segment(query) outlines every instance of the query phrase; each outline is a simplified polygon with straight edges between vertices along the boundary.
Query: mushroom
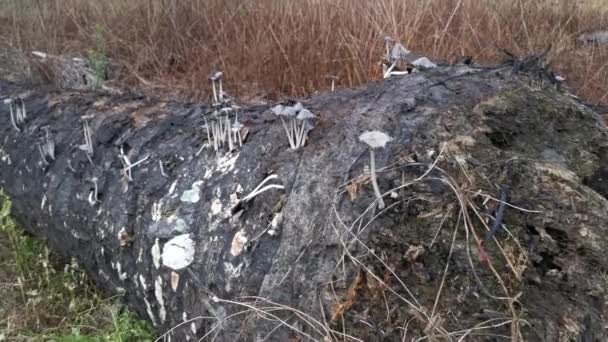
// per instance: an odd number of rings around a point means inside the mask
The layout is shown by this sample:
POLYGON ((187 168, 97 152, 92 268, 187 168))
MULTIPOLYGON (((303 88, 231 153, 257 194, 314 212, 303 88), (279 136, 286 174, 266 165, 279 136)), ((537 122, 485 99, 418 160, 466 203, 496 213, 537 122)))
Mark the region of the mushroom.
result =
POLYGON ((427 69, 436 68, 437 66, 436 64, 432 62, 429 58, 425 57, 421 57, 412 62, 412 66, 413 65, 421 69, 427 69))
POLYGON ((45 134, 38 143, 38 149, 42 158, 43 164, 48 165, 47 157, 52 160, 55 160, 55 155, 54 153, 55 145, 52 135, 51 137, 49 126, 41 127, 45 132, 45 134))
POLYGON ((91 129, 89 125, 88 120, 92 119, 92 115, 85 115, 80 117, 83 124, 84 144, 78 146, 78 148, 84 151, 91 164, 94 165, 92 158, 93 153, 94 153, 92 140, 91 135, 91 129))
POLYGON ((367 144, 370 148, 370 161, 371 179, 373 187, 376 197, 378 201, 378 209, 384 209, 385 205, 380 192, 378 186, 376 178, 375 166, 374 149, 379 148, 384 148, 386 144, 392 140, 390 136, 383 132, 379 131, 367 131, 359 136, 359 140, 367 144))
POLYGON ((272 112, 280 118, 288 138, 290 146, 293 150, 297 148, 295 140, 295 120, 296 112, 293 107, 291 107, 280 105, 278 105, 270 109, 272 112), (283 117, 288 117, 290 120, 289 129, 283 117))
POLYGON ((394 42, 395 40, 391 37, 387 35, 384 38, 386 49, 386 59, 388 60, 391 54, 390 51, 390 44, 394 42))
POLYGON ((326 78, 331 80, 331 91, 334 92, 335 90, 335 83, 337 79, 338 81, 338 76, 334 75, 327 75, 326 78))
POLYGON ((219 85, 219 94, 218 94, 220 103, 221 102, 223 102, 224 95, 222 82, 223 72, 219 72, 219 71, 215 73, 215 77, 218 79, 219 85))
POLYGON ((214 104, 219 102, 218 94, 216 88, 215 82, 219 80, 220 88, 220 94, 221 92, 221 78, 223 74, 222 72, 218 71, 210 75, 209 79, 212 83, 212 88, 214 100, 214 104))
MULTIPOLYGON (((232 138, 232 134, 231 123, 229 118, 229 114, 233 109, 230 107, 225 107, 227 108, 222 108, 221 113, 224 114, 224 118, 225 123, 221 132, 221 136, 223 141, 228 141, 229 149, 231 152, 234 148, 234 146, 232 138)), ((220 120, 220 124, 221 122, 223 120, 220 120)))
POLYGON ((411 53, 411 51, 406 48, 400 43, 396 43, 393 47, 393 48, 390 55, 392 60, 397 60, 401 59, 406 60, 411 53))
POLYGON ((239 147, 242 147, 242 138, 241 129, 244 127, 235 117, 235 121, 232 127, 232 131, 234 134, 235 140, 239 139, 238 140, 239 144, 239 147))
POLYGON ((306 139, 307 128, 312 129, 312 125, 308 121, 317 117, 308 109, 302 109, 295 119, 302 121, 301 128, 297 131, 296 142, 297 147, 302 147, 305 145, 306 139))
POLYGON ((10 117, 12 126, 18 131, 20 132, 21 130, 17 125, 13 108, 13 104, 14 100, 12 98, 8 98, 3 101, 4 104, 8 104, 9 105, 10 113, 10 117))

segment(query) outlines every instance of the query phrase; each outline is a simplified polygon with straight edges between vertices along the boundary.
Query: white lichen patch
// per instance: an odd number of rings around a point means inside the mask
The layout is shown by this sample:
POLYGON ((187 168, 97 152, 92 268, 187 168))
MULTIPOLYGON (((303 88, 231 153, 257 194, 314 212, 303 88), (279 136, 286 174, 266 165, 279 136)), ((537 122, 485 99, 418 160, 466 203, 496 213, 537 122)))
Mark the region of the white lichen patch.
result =
POLYGON ((246 243, 248 242, 248 238, 246 236, 244 231, 240 229, 235 235, 232 241, 231 246, 231 255, 236 256, 240 255, 245 247, 246 243))
POLYGON ((120 280, 123 281, 127 279, 128 277, 127 273, 126 272, 122 272, 122 266, 120 262, 116 262, 116 270, 120 280))
POLYGON ((144 276, 140 274, 138 278, 139 278, 139 280, 141 287, 144 291, 147 291, 147 284, 144 276))
POLYGON ((107 282, 109 281, 109 277, 103 270, 99 269, 98 274, 107 282))
POLYGON ((240 276, 243 265, 243 263, 238 264, 240 265, 235 266, 231 263, 229 262, 225 262, 224 265, 225 275, 226 273, 227 278, 232 279, 236 278, 240 276))
POLYGON ((166 310, 164 304, 163 292, 162 285, 162 279, 159 275, 155 281, 155 295, 157 302, 159 306, 159 317, 161 321, 161 323, 164 323, 166 319, 166 310))
POLYGON ((152 246, 151 251, 151 252, 153 263, 156 269, 160 268, 161 256, 161 249, 159 243, 159 239, 157 238, 154 245, 152 246))
POLYGON ((237 161, 240 154, 240 151, 239 153, 231 154, 224 154, 226 155, 219 154, 217 158, 217 164, 216 171, 220 172, 220 173, 224 174, 233 170, 234 170, 236 162, 237 161))
POLYGON ((211 178, 213 173, 213 169, 209 168, 205 171, 204 177, 203 175, 203 178, 207 180, 211 178))
POLYGON ((174 215, 173 215, 168 218, 167 219, 167 223, 174 226, 174 230, 180 233, 185 233, 190 229, 184 220, 174 215))
POLYGON ((191 239, 189 234, 185 234, 174 237, 164 245, 162 255, 162 264, 174 270, 178 270, 183 269, 190 265, 194 259, 195 249, 195 242, 191 239))
POLYGON ((171 287, 174 292, 176 291, 179 284, 179 274, 173 271, 171 273, 171 287))
POLYGON ((173 198, 172 196, 175 191, 175 190, 177 186, 178 181, 177 180, 175 181, 171 184, 168 194, 168 196, 169 196, 173 198))
POLYGON ((161 219, 162 215, 162 200, 158 201, 160 202, 154 203, 153 204, 151 210, 152 221, 154 222, 158 222, 161 219))
POLYGON ((200 186, 202 185, 203 181, 198 181, 192 184, 192 188, 183 192, 180 198, 181 202, 193 203, 197 203, 200 199, 200 186))
POLYGON ((9 165, 13 164, 12 163, 10 156, 8 153, 7 154, 1 146, 0 148, 0 160, 5 163, 9 165))
POLYGON ((151 305, 147 299, 148 298, 144 298, 144 299, 146 306, 146 310, 150 319, 155 327, 157 324, 151 305))
POLYGON ((219 198, 214 198, 212 201, 210 208, 210 214, 211 216, 215 216, 221 213, 222 211, 222 206, 221 202, 219 198))

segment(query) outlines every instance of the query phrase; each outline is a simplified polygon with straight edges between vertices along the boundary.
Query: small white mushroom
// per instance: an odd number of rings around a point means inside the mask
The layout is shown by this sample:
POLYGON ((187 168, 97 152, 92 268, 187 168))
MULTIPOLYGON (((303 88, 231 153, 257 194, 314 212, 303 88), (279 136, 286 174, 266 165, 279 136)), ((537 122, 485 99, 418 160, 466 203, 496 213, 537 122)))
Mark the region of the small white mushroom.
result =
POLYGON ((331 80, 331 91, 334 92, 335 90, 335 83, 338 79, 338 76, 336 75, 327 75, 326 78, 331 80))
POLYGON ((378 208, 382 210, 385 206, 381 193, 380 193, 376 178, 375 166, 374 149, 379 148, 384 148, 386 144, 392 140, 390 136, 383 132, 379 131, 367 131, 359 136, 359 140, 367 144, 370 148, 370 161, 371 179, 373 188, 378 201, 378 208))
POLYGON ((272 112, 280 118, 288 138, 289 144, 292 149, 297 149, 296 140, 296 136, 297 132, 296 131, 295 118, 297 114, 296 110, 292 107, 280 105, 278 105, 270 109, 272 112), (289 128, 284 119, 284 118, 285 117, 289 118, 290 122, 289 123, 289 128))
POLYGON ((391 37, 387 35, 387 36, 384 37, 385 44, 386 48, 386 58, 389 59, 390 55, 390 44, 394 42, 395 40, 391 37))
POLYGON ((18 126, 16 122, 15 113, 14 114, 13 104, 14 100, 10 98, 8 98, 4 100, 3 103, 9 105, 10 115, 11 123, 14 129, 20 132, 21 130, 18 126))
POLYGON ((214 103, 215 104, 219 103, 219 99, 217 90, 216 89, 216 81, 220 80, 219 81, 220 87, 220 94, 221 92, 221 78, 223 74, 223 73, 218 71, 213 73, 212 73, 209 78, 209 79, 212 83, 212 87, 214 103))
POLYGON ((302 121, 300 129, 296 131, 297 135, 296 140, 296 147, 303 147, 306 142, 306 138, 307 128, 311 128, 309 120, 315 119, 316 117, 312 112, 307 109, 302 109, 295 119, 302 121))
POLYGON ((393 60, 400 60, 398 59, 406 60, 411 53, 411 51, 406 48, 400 43, 396 43, 393 47, 393 48, 390 55, 393 60))
POLYGON ((412 62, 412 65, 422 69, 428 69, 435 68, 438 66, 426 57, 421 57, 412 62))
POLYGON ((258 195, 268 190, 273 189, 277 189, 281 190, 284 189, 284 186, 276 184, 272 184, 265 186, 264 185, 270 181, 274 179, 278 178, 278 176, 273 174, 264 179, 252 192, 243 198, 241 202, 247 202, 251 200, 258 195))

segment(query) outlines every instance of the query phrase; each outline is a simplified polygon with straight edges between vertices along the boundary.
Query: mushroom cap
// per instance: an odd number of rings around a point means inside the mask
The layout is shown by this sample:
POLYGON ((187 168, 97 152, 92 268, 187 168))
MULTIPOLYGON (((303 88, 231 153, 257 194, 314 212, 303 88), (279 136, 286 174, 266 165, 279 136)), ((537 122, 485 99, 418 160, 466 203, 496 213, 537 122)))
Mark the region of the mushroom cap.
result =
POLYGON ((391 36, 387 35, 386 34, 384 38, 385 42, 393 42, 394 40, 391 36))
POLYGON ((437 65, 431 61, 431 60, 426 57, 421 57, 412 62, 412 66, 413 65, 417 67, 426 68, 428 69, 437 67, 437 65))
POLYGON ((283 113, 282 115, 289 117, 294 117, 298 114, 297 106, 298 105, 291 107, 284 107, 283 113))
POLYGON ((296 118, 299 120, 313 119, 317 117, 309 110, 305 108, 300 111, 296 118))
POLYGON ((214 72, 209 76, 209 80, 214 81, 219 79, 223 76, 223 72, 219 71, 215 72, 214 72))
POLYGON ((394 59, 404 59, 412 52, 406 48, 400 43, 396 43, 393 47, 391 53, 391 57, 394 59))
POLYGON ((373 149, 378 148, 382 148, 389 142, 393 140, 390 136, 383 132, 379 131, 366 131, 359 136, 359 140, 367 144, 373 149))
POLYGON ((274 114, 278 116, 284 115, 285 107, 282 105, 275 105, 277 106, 273 107, 270 109, 273 113, 274 114))
POLYGON ((233 123, 232 125, 232 129, 233 131, 237 131, 244 127, 244 125, 237 121, 238 122, 233 123))
POLYGON ((327 80, 328 79, 337 80, 340 78, 337 75, 330 74, 326 75, 327 80))
POLYGON ((5 104, 10 104, 14 101, 13 100, 12 98, 6 98, 8 99, 4 99, 3 102, 5 104))
POLYGON ((297 113, 303 110, 304 108, 302 104, 303 103, 298 102, 292 107, 297 113))

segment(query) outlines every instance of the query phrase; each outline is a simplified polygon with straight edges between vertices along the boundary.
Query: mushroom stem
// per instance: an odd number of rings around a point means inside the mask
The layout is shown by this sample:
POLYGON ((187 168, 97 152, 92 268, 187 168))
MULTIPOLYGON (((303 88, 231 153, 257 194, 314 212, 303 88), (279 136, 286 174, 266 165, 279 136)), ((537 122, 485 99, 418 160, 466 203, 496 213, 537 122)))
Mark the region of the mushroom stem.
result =
POLYGON ((25 103, 25 101, 21 100, 22 107, 22 111, 21 112, 22 116, 20 120, 22 122, 26 121, 27 115, 25 103))
POLYGON ((370 160, 371 178, 373 189, 378 201, 378 208, 380 209, 384 209, 385 205, 385 204, 380 193, 376 178, 375 167, 375 161, 373 148, 370 148, 370 160))
POLYGON ((222 80, 220 77, 219 82, 219 101, 223 101, 223 91, 222 80))
POLYGON ((289 143, 290 143, 290 147, 295 148, 294 141, 291 131, 287 126, 283 118, 281 116, 280 118, 281 120, 285 130, 288 137, 289 143))
POLYGON ((305 134, 305 130, 306 122, 303 120, 301 127, 298 133, 297 132, 298 136, 297 143, 298 147, 302 147, 304 146, 306 141, 305 134))
POLYGON ((396 60, 386 71, 384 75, 384 78, 388 78, 391 74, 392 70, 393 70, 397 63, 396 60))
POLYGON ((43 160, 44 165, 49 165, 48 161, 46 159, 45 154, 42 147, 40 143, 38 143, 38 149, 41 156, 42 162, 43 160))
POLYGON ((232 151, 234 148, 233 140, 232 139, 232 135, 231 124, 230 120, 228 116, 226 116, 226 136, 228 137, 229 151, 232 151))
POLYGON ((298 134, 298 130, 297 126, 296 119, 292 117, 291 119, 291 123, 292 135, 294 138, 294 146, 292 146, 292 148, 297 149, 300 145, 298 134))
POLYGON ((336 80, 332 79, 331 90, 333 93, 335 90, 335 81, 336 80))
POLYGON ((15 121, 15 116, 13 111, 13 107, 12 103, 9 104, 10 112, 10 116, 12 125, 16 130, 20 132, 21 131, 17 125, 15 121))
POLYGON ((218 135, 219 137, 218 128, 217 122, 214 122, 212 126, 213 132, 214 144, 214 148, 217 153, 219 146, 218 135))
POLYGON ((209 128, 208 123, 206 118, 204 118, 205 125, 207 134, 208 143, 211 144, 211 141, 209 128))
POLYGON ((218 100, 215 84, 215 80, 212 80, 212 87, 213 93, 214 103, 217 103, 218 101, 218 100))

